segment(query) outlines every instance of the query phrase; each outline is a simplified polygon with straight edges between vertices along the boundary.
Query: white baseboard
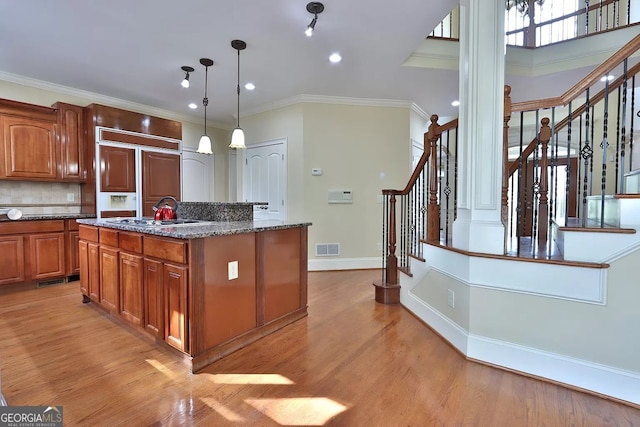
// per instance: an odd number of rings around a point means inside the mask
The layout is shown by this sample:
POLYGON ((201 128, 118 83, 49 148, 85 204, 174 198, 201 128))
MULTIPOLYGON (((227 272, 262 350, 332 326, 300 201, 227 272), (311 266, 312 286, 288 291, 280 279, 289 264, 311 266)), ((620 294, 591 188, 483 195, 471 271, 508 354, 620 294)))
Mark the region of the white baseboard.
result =
POLYGON ((341 270, 364 269, 369 269, 382 268, 382 257, 368 257, 366 258, 340 258, 324 259, 314 258, 308 260, 308 271, 314 271, 341 270))
POLYGON ((499 340, 471 334, 467 331, 410 292, 401 290, 401 303, 432 328, 445 339, 469 358, 558 382, 636 404, 640 404, 640 375, 630 372, 600 364, 499 340))

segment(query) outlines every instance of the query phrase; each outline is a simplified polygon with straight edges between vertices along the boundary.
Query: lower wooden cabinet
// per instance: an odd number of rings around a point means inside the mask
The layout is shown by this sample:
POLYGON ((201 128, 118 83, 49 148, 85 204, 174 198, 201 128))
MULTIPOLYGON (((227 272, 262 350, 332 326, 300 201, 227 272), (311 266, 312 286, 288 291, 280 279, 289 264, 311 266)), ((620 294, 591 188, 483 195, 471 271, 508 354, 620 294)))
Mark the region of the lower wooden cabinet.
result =
POLYGON ((142 256, 121 252, 119 261, 120 287, 120 315, 126 320, 134 324, 142 327, 144 315, 143 304, 143 260, 142 256))
POLYGON ((183 266, 179 266, 168 264, 164 264, 163 269, 164 295, 165 332, 164 337, 167 343, 182 351, 187 351, 187 311, 187 268, 183 266))
POLYGON ((101 245, 99 249, 100 259, 100 303, 111 312, 119 312, 119 273, 118 250, 106 247, 101 245))
POLYGON ((36 281, 43 281, 64 278, 69 275, 75 274, 79 271, 77 231, 70 233, 67 223, 74 220, 46 220, 12 221, 0 222, 0 285, 36 281), (73 238, 75 245, 69 243, 73 238))
POLYGON ((65 276, 65 240, 64 233, 48 233, 44 234, 37 234, 29 235, 31 270, 31 276, 32 280, 40 280, 65 276))
POLYGON ((12 236, 0 236, 0 267, 0 285, 13 283, 17 283, 25 281, 24 248, 23 240, 24 242, 23 235, 14 235, 12 236))
POLYGON ((164 318, 163 314, 164 308, 163 263, 152 259, 144 258, 144 272, 143 276, 144 284, 144 308, 145 330, 160 339, 164 339, 164 318))
POLYGON ((88 259, 87 263, 88 267, 88 278, 87 282, 88 286, 88 296, 95 301, 100 301, 100 262, 99 245, 95 243, 88 243, 88 259))

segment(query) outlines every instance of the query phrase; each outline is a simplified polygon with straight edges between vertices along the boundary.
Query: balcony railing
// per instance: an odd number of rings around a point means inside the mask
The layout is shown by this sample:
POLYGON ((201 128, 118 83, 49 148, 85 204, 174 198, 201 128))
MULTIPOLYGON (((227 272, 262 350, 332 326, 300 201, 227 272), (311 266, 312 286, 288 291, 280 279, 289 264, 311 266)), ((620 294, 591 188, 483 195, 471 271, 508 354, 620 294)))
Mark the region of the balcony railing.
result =
MULTIPOLYGON (((511 46, 530 47, 539 47, 563 41, 624 27, 639 22, 638 11, 633 9, 636 5, 630 0, 576 0, 572 1, 562 0, 547 0, 540 6, 536 0, 529 0, 529 6, 525 14, 515 6, 505 11, 506 43, 511 46)), ((428 37, 434 39, 444 39, 459 40, 459 7, 455 7, 435 28, 428 37)))

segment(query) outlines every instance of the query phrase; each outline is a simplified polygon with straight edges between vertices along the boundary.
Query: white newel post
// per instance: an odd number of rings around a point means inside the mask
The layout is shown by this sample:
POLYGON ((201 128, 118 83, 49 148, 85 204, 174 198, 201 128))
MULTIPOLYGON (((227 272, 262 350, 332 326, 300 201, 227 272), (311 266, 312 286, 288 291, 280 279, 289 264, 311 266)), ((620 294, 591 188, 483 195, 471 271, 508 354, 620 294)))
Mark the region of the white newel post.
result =
POLYGON ((492 0, 463 0, 460 4, 460 69, 459 94, 460 99, 459 122, 460 141, 458 165, 459 169, 457 218, 453 225, 453 247, 469 251, 497 254, 504 253, 504 226, 501 221, 501 195, 503 164, 502 155, 505 52, 504 29, 505 7, 503 2, 492 0))

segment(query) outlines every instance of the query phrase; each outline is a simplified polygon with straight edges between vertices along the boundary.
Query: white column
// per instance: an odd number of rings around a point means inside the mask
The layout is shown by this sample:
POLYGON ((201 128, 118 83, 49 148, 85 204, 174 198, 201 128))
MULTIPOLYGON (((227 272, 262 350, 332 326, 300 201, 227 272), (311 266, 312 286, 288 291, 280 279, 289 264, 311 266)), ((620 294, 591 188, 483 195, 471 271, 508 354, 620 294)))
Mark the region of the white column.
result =
POLYGON ((501 221, 501 184, 503 169, 502 152, 505 52, 504 29, 505 7, 504 2, 492 0, 464 0, 460 2, 461 9, 459 85, 460 90, 458 169, 458 203, 457 218, 453 225, 453 247, 475 252, 498 254, 504 253, 504 227, 501 221))

